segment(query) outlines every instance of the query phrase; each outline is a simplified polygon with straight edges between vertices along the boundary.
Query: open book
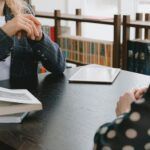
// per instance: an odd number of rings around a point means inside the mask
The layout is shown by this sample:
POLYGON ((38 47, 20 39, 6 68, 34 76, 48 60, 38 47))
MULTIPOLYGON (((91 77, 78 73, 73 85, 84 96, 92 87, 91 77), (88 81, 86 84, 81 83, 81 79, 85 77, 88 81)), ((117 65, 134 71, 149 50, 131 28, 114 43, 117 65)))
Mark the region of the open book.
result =
POLYGON ((35 97, 27 90, 17 89, 18 90, 2 88, 0 86, 0 116, 7 115, 15 114, 20 113, 29 112, 33 111, 40 110, 42 109, 42 105, 40 101, 35 97))
POLYGON ((90 65, 88 65, 81 67, 80 68, 69 80, 69 82, 84 83, 110 83, 108 84, 113 83, 113 82, 116 78, 120 72, 121 70, 117 68, 106 67, 104 66, 93 64, 90 65))

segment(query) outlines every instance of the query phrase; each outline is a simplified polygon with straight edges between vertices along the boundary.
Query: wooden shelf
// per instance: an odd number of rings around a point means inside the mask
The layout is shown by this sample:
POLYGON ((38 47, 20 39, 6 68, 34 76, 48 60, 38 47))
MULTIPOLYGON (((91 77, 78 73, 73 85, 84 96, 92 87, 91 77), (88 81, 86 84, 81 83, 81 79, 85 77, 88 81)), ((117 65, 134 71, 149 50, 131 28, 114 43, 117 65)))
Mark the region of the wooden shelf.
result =
POLYGON ((150 29, 150 22, 148 21, 132 21, 126 25, 129 27, 142 28, 146 28, 150 29))
POLYGON ((36 17, 45 18, 51 19, 49 18, 53 19, 56 17, 54 17, 54 13, 44 12, 36 11, 35 14, 36 17))
POLYGON ((122 54, 123 69, 127 70, 128 69, 127 65, 128 57, 128 42, 130 39, 130 27, 136 28, 135 29, 135 39, 138 39, 143 40, 143 37, 145 41, 146 39, 148 43, 148 40, 150 40, 150 13, 146 13, 145 16, 141 13, 137 13, 136 16, 136 20, 132 21, 129 15, 127 15, 123 16, 123 50, 122 54), (144 33, 144 38, 143 36, 144 33), (142 30, 143 29, 145 30, 142 30))
MULTIPOLYGON (((59 42, 59 38, 58 38, 61 34, 61 21, 63 20, 70 21, 74 21, 76 24, 76 34, 77 36, 81 36, 82 34, 82 26, 81 24, 85 22, 86 23, 95 23, 101 25, 101 24, 106 25, 111 25, 113 28, 114 39, 113 40, 114 44, 113 42, 113 67, 120 67, 120 40, 121 22, 121 16, 119 15, 114 15, 114 17, 112 18, 97 17, 91 16, 86 16, 82 15, 81 10, 82 9, 76 9, 76 10, 75 14, 61 14, 61 11, 59 10, 55 10, 54 13, 44 12, 37 11, 35 12, 35 16, 38 17, 50 19, 54 19, 55 29, 55 33, 54 33, 56 38, 55 41, 56 42, 58 43, 59 42)), ((79 62, 76 62, 76 64, 85 65, 79 62)))
MULTIPOLYGON (((57 17, 58 19, 72 21, 78 21, 83 22, 96 23, 108 25, 114 25, 114 22, 112 18, 108 19, 107 17, 106 19, 97 17, 87 16, 80 15, 80 16, 68 14, 62 14, 58 17, 57 17)), ((37 16, 35 17, 49 18, 55 19, 53 18, 55 18, 54 13, 42 12, 36 11, 35 15, 37 16)))
POLYGON ((113 25, 114 24, 113 19, 108 20, 110 19, 106 20, 108 19, 102 19, 94 17, 88 16, 82 16, 84 15, 79 16, 73 15, 63 14, 59 17, 58 18, 58 19, 65 20, 76 21, 87 22, 92 23, 96 23, 108 25, 113 25))

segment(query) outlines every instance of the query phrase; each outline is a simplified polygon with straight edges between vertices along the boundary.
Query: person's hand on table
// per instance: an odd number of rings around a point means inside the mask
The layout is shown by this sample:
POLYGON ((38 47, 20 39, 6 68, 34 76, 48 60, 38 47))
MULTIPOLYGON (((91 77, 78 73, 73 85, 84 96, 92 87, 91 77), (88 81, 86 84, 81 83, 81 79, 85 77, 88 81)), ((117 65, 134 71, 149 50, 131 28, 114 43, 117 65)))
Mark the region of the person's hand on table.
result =
POLYGON ((127 92, 119 98, 119 101, 117 102, 116 113, 117 116, 121 115, 121 114, 129 112, 131 108, 131 104, 134 100, 135 101, 134 91, 130 92, 127 92))
MULTIPOLYGON (((34 40, 36 41, 40 41, 42 39, 43 35, 41 24, 38 20, 37 18, 32 15, 26 15, 26 16, 29 20, 33 21, 34 24, 36 29, 38 32, 39 33, 37 37, 36 35, 34 40)), ((29 38, 30 38, 30 37, 29 36, 29 38)))
POLYGON ((134 89, 134 90, 130 92, 126 92, 123 96, 122 95, 117 103, 116 111, 116 115, 118 116, 124 114, 122 113, 127 113, 131 110, 131 106, 132 102, 133 102, 142 98, 144 94, 147 90, 147 88, 143 88, 139 89, 134 89))
POLYGON ((141 99, 146 92, 147 90, 147 88, 142 88, 140 89, 135 89, 134 94, 136 100, 137 100, 141 99))

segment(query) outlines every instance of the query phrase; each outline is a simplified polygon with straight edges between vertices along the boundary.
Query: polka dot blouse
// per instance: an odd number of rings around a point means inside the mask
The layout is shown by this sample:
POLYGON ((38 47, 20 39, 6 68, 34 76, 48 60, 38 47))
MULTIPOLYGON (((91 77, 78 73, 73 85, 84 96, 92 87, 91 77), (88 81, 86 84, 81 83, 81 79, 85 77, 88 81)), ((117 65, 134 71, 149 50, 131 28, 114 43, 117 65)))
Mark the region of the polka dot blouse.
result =
POLYGON ((144 97, 144 98, 134 103, 132 103, 130 113, 128 113, 118 117, 116 120, 111 123, 108 123, 100 127, 95 135, 94 141, 95 143, 94 149, 97 150, 150 150, 150 94, 149 89, 148 91, 144 97))

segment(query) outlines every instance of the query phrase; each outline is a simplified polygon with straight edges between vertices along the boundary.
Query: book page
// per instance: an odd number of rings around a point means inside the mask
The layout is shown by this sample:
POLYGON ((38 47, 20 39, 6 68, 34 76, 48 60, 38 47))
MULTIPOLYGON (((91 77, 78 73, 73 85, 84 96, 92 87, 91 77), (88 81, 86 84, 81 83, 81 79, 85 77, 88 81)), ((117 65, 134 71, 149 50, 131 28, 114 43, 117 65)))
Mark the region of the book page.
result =
POLYGON ((11 93, 3 91, 0 91, 0 97, 2 97, 12 99, 16 99, 27 100, 31 100, 31 98, 25 94, 23 93, 11 93))
POLYGON ((2 88, 0 86, 0 101, 6 102, 17 103, 32 104, 38 104, 41 102, 36 98, 27 90, 17 90, 2 88))

